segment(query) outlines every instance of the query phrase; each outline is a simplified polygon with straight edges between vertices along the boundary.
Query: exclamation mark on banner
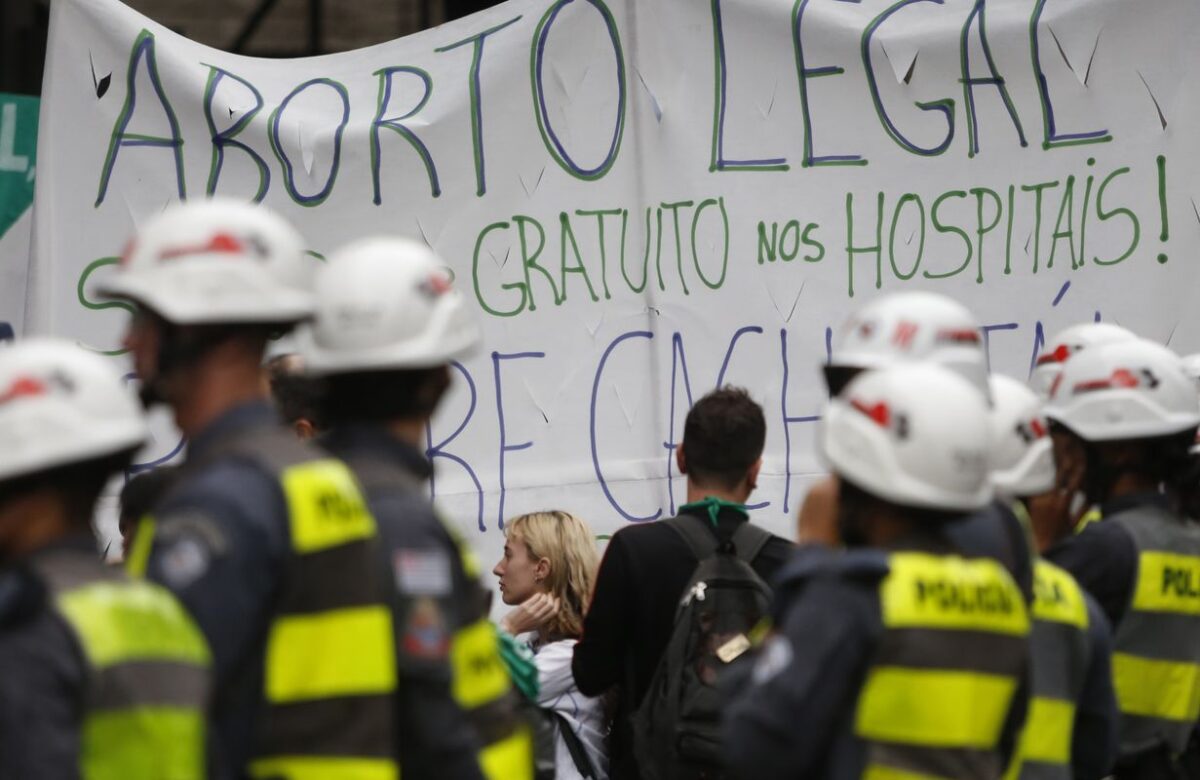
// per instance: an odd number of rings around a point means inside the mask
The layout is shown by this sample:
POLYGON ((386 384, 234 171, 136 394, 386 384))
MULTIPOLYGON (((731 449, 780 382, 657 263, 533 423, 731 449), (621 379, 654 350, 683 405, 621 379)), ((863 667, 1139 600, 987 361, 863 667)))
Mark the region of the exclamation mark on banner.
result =
MULTIPOLYGON (((1160 241, 1166 243, 1169 237, 1169 227, 1166 194, 1166 157, 1160 154, 1157 158, 1158 186, 1158 195, 1160 210, 1160 222, 1161 226, 1160 241)), ((1164 253, 1159 253, 1157 259, 1160 264, 1165 264, 1168 260, 1168 256, 1164 253)))

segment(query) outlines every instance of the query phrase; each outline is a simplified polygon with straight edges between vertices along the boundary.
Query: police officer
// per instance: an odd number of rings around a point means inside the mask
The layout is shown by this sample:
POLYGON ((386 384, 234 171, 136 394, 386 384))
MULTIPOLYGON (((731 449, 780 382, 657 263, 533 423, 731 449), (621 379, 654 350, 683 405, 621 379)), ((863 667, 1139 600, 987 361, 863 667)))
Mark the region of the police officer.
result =
POLYGON ((0 352, 0 560, 4 566, 0 579, 0 778, 105 778, 197 780, 207 777, 205 706, 210 694, 209 651, 191 618, 168 592, 155 585, 134 581, 100 560, 90 526, 94 504, 108 480, 127 466, 148 435, 136 398, 124 390, 120 376, 105 360, 66 342, 33 338, 0 352))
MULTIPOLYGON (((1031 645, 1032 677, 1030 706, 1015 759, 1006 777, 1024 780, 1097 780, 1107 775, 1116 757, 1118 717, 1112 685, 1110 627, 1098 605, 1067 572, 1038 557, 1034 563, 1031 645)), ((990 379, 992 406, 991 480, 999 498, 1012 502, 1027 519, 1038 511, 1038 502, 1055 504, 1055 475, 1052 446, 1039 398, 1028 387, 1009 377, 994 374, 990 379)))
POLYGON ((1059 480, 1069 489, 1081 491, 1089 503, 1100 506, 1101 519, 1047 552, 1047 557, 1071 573, 1098 601, 1114 628, 1113 679, 1121 714, 1118 778, 1171 777, 1200 713, 1200 527, 1182 518, 1172 507, 1172 496, 1164 492, 1186 468, 1187 454, 1200 420, 1200 403, 1178 357, 1161 345, 1139 340, 1091 348, 1068 359, 1044 412, 1051 421, 1059 480))
MULTIPOLYGON (((925 361, 941 365, 963 377, 985 397, 990 396, 987 359, 978 322, 965 306, 943 295, 921 291, 885 295, 865 305, 844 323, 837 348, 823 371, 831 397, 837 396, 851 379, 864 371, 889 365, 925 361)), ((1007 567, 1027 597, 1032 593, 1032 549, 1025 529, 1006 502, 990 504, 964 522, 956 524, 951 533, 964 554, 994 558, 1007 567)), ((828 478, 815 484, 806 496, 798 517, 799 543, 838 544, 835 480, 828 478)))
POLYGON ((519 780, 532 774, 532 747, 528 732, 517 716, 515 695, 499 653, 495 630, 489 621, 476 558, 437 517, 427 493, 432 469, 424 453, 426 427, 450 382, 450 363, 478 346, 481 334, 458 291, 453 289, 441 262, 426 246, 400 238, 376 238, 359 241, 335 253, 316 278, 317 312, 313 326, 299 333, 307 369, 325 380, 321 419, 332 428, 320 443, 351 466, 366 491, 371 511, 378 520, 399 595, 396 609, 402 697, 401 728, 405 777, 479 777, 481 768, 491 780, 519 780))
POLYGON ((959 376, 940 366, 911 364, 870 371, 852 381, 826 409, 820 447, 839 484, 839 526, 850 551, 800 557, 777 579, 774 621, 777 631, 764 645, 750 678, 727 709, 723 749, 733 769, 747 779, 793 778, 932 777, 968 780, 999 777, 1011 755, 1025 708, 1029 621, 1022 595, 1009 574, 995 560, 958 558, 945 528, 991 500, 988 472, 989 421, 984 396, 959 376))
POLYGON ((262 357, 268 337, 312 315, 309 266, 294 228, 262 207, 215 199, 175 205, 145 224, 105 288, 108 294, 134 302, 138 309, 126 338, 147 401, 166 401, 189 444, 187 457, 159 505, 141 524, 131 550, 130 567, 173 591, 193 615, 211 645, 216 673, 215 723, 223 775, 234 777, 395 779, 398 775, 394 717, 396 662, 389 584, 382 567, 375 524, 347 466, 301 442, 280 425, 265 397, 261 380, 262 357))

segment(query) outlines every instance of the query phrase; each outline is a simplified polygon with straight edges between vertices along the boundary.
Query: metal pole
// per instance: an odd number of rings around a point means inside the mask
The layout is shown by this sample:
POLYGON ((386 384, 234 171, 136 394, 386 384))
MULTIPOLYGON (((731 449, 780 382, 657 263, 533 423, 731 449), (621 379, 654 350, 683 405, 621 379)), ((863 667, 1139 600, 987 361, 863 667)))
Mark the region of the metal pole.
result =
POLYGON ((308 53, 311 55, 318 55, 322 53, 323 28, 323 4, 322 0, 309 0, 309 32, 308 53))
POLYGON ((228 50, 234 53, 244 53, 244 49, 258 29, 265 18, 276 4, 277 0, 260 0, 259 4, 250 15, 228 50))

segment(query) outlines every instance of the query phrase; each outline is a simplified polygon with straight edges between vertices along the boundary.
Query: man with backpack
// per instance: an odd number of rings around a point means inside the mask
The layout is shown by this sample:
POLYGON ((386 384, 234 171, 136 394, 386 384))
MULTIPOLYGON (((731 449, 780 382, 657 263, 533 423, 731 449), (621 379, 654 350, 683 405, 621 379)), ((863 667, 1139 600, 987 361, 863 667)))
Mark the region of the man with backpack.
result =
POLYGON ((700 399, 689 412, 677 458, 679 469, 687 478, 687 502, 674 519, 624 528, 612 537, 598 571, 593 598, 573 660, 573 675, 581 693, 595 697, 616 686, 620 697, 610 745, 612 778, 720 777, 716 672, 750 647, 749 632, 765 613, 769 592, 766 585, 792 554, 792 544, 751 524, 744 504, 757 485, 766 428, 762 410, 743 389, 721 388, 700 399))

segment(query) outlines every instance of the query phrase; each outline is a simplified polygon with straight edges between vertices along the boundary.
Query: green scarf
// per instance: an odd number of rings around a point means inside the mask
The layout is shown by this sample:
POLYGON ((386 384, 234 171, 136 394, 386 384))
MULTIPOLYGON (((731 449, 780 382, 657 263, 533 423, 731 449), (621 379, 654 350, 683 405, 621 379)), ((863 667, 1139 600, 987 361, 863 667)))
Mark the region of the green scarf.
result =
POLYGON ((706 509, 714 529, 718 526, 718 516, 721 508, 730 508, 748 519, 749 515, 744 504, 728 501, 707 495, 704 499, 680 506, 680 511, 700 509, 706 509))

